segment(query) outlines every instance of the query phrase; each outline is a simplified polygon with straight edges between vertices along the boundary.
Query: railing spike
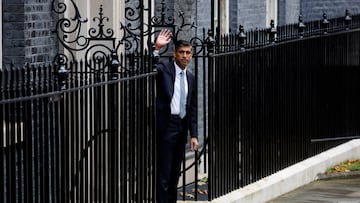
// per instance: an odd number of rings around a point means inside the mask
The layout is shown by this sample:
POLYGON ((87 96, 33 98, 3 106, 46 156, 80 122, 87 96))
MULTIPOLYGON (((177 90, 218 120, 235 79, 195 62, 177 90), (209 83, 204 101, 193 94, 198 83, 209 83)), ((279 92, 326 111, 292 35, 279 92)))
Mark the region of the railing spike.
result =
POLYGON ((242 25, 240 25, 239 27, 239 31, 238 38, 241 51, 242 50, 246 49, 245 48, 246 35, 244 30, 244 26, 242 25))
POLYGON ((345 26, 346 30, 349 30, 350 28, 351 23, 352 19, 352 16, 351 18, 350 13, 348 9, 346 9, 345 12, 345 17, 344 22, 345 20, 345 26))
POLYGON ((300 38, 303 38, 304 32, 304 30, 306 26, 303 22, 303 18, 302 15, 300 15, 298 21, 298 34, 300 38))
POLYGON ((321 25, 323 30, 323 34, 327 34, 328 32, 329 25, 329 21, 328 21, 326 12, 323 12, 323 18, 321 22, 321 25))
POLYGON ((269 37, 270 44, 271 43, 275 43, 277 30, 276 31, 275 25, 275 21, 272 19, 270 22, 270 27, 268 31, 269 37))

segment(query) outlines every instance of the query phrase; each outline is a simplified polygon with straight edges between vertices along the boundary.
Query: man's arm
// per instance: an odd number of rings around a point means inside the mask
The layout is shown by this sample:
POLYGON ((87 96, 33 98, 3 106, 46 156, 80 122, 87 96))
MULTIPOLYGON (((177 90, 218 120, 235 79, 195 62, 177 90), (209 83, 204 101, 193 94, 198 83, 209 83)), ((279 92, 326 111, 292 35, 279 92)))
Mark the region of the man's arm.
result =
POLYGON ((161 48, 165 46, 170 43, 172 34, 170 30, 164 29, 162 29, 159 34, 155 42, 154 46, 153 55, 154 69, 160 70, 158 69, 158 65, 160 56, 159 52, 161 48))
POLYGON ((193 75, 191 73, 191 78, 193 79, 189 80, 192 82, 192 87, 191 96, 189 108, 190 124, 190 134, 191 138, 190 143, 192 152, 193 151, 197 151, 198 149, 198 139, 197 120, 197 110, 198 112, 197 105, 197 96, 196 91, 194 88, 196 87, 195 83, 195 79, 193 75))
POLYGON ((156 40, 155 45, 155 50, 159 51, 160 49, 170 43, 171 41, 172 34, 170 30, 166 29, 162 29, 159 34, 156 40))

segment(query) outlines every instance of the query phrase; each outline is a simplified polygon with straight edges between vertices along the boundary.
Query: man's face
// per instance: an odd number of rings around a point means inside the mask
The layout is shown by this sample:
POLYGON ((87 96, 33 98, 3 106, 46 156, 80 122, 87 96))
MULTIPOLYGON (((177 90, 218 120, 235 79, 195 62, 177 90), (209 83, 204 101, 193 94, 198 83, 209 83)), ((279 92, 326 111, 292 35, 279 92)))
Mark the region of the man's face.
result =
POLYGON ((174 58, 176 63, 181 69, 185 69, 186 66, 190 63, 192 56, 192 46, 181 46, 176 49, 178 50, 174 50, 173 55, 174 58))

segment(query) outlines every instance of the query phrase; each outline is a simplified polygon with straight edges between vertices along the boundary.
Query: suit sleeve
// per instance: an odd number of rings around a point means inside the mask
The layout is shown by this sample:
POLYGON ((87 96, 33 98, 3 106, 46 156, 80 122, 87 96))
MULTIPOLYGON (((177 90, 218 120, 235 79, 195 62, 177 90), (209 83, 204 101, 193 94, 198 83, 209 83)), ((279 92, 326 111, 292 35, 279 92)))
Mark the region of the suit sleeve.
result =
POLYGON ((195 79, 193 79, 193 87, 194 87, 191 93, 192 94, 191 98, 190 111, 190 136, 193 137, 198 137, 197 119, 197 97, 196 90, 195 79))

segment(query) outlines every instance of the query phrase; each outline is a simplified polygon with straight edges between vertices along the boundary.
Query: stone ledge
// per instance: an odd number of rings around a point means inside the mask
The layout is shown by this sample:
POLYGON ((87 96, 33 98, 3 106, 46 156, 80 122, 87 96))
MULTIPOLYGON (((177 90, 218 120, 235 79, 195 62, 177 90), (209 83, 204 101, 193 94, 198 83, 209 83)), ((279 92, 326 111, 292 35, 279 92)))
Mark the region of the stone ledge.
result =
POLYGON ((322 177, 318 175, 322 173, 328 168, 342 161, 352 159, 357 159, 360 153, 360 139, 356 139, 348 142, 310 158, 284 169, 270 176, 264 178, 243 188, 237 190, 212 201, 214 203, 242 203, 265 202, 287 193, 322 177))

